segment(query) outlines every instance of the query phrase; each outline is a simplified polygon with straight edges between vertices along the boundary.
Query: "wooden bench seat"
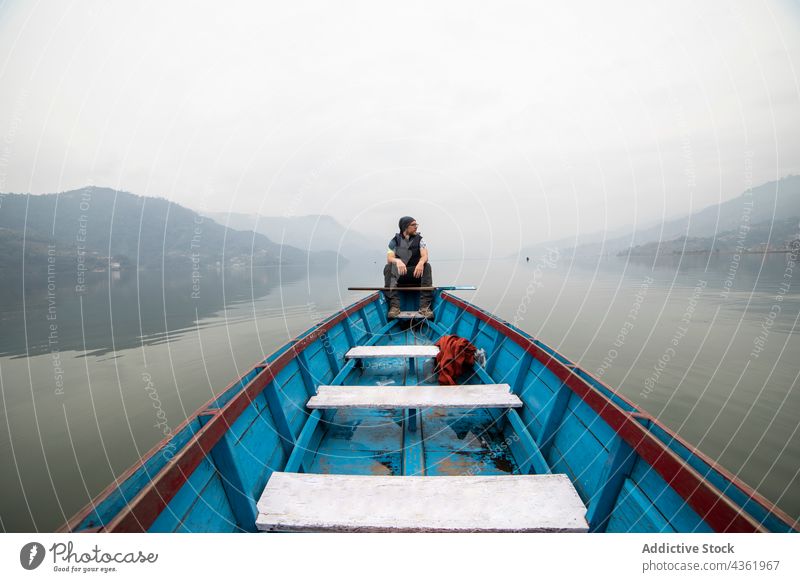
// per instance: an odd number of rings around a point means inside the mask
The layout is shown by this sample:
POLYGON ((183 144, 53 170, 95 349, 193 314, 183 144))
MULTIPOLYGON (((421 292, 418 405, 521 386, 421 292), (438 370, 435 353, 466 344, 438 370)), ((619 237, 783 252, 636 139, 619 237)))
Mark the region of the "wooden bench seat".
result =
POLYGON ((589 528, 585 518, 586 508, 566 475, 432 476, 390 476, 315 474, 274 472, 271 476, 258 502, 257 529, 264 531, 400 532, 586 532, 589 528))
POLYGON ((439 351, 439 347, 432 345, 386 345, 384 346, 355 346, 348 351, 345 356, 348 359, 375 358, 426 358, 435 357, 439 351))
POLYGON ((312 409, 355 408, 388 409, 399 408, 428 408, 433 407, 456 408, 514 408, 523 406, 521 400, 511 392, 508 384, 488 384, 484 385, 440 386, 335 386, 320 385, 317 394, 309 400, 307 406, 312 409))
POLYGON ((400 311, 399 315, 394 318, 397 319, 408 320, 413 319, 427 319, 418 311, 400 311))

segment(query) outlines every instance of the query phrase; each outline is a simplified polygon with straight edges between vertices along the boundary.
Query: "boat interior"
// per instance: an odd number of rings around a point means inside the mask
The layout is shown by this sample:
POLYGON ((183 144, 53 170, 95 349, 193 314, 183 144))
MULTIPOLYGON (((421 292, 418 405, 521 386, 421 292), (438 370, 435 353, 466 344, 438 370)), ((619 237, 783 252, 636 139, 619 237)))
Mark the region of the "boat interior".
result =
POLYGON ((417 314, 419 292, 401 293, 401 318, 388 320, 385 295, 376 292, 331 316, 281 347, 223 390, 65 524, 64 531, 536 531, 647 532, 794 531, 793 521, 767 500, 606 385, 550 347, 494 315, 450 293, 435 290, 432 321, 417 314), (483 353, 454 386, 440 386, 434 370, 435 342, 444 335, 464 337, 483 353))
MULTIPOLYGON (((508 446, 504 444, 502 409, 443 408, 399 409, 351 408, 329 409, 319 423, 319 440, 307 454, 304 465, 307 472, 379 475, 486 475, 519 473, 520 465, 508 446)), ((341 384, 351 386, 439 386, 432 358, 418 359, 397 357, 364 360, 348 373, 341 384)), ((410 319, 399 323, 382 340, 381 345, 432 345, 439 336, 425 319, 410 319)), ((484 384, 474 371, 462 379, 462 384, 484 384)))

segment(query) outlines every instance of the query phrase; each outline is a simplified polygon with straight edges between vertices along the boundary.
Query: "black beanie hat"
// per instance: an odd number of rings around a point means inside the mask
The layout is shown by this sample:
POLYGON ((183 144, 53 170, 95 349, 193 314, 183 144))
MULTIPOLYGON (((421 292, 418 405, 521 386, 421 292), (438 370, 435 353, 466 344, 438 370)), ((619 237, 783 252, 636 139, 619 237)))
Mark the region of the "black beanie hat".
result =
POLYGON ((407 227, 412 221, 413 223, 415 219, 409 216, 404 216, 399 220, 399 224, 400 232, 403 233, 407 227))

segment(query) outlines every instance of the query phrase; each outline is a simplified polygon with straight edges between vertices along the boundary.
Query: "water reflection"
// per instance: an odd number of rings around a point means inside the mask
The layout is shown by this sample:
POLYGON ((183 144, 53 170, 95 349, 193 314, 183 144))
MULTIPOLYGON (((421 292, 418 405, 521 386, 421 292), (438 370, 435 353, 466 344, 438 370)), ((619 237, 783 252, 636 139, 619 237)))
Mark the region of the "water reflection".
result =
MULTIPOLYGON (((115 350, 119 351, 144 345, 158 345, 211 324, 210 318, 224 309, 244 303, 252 304, 273 293, 279 285, 290 285, 305 277, 306 271, 302 264, 276 268, 246 269, 223 271, 208 270, 199 276, 190 272, 164 272, 149 270, 86 274, 85 291, 77 293, 74 279, 63 273, 57 273, 53 281, 28 275, 24 283, 0 285, 0 303, 2 310, 3 333, 0 339, 0 356, 23 357, 40 355, 54 350, 83 352, 83 356, 103 356, 115 350)), ((335 267, 315 268, 317 273, 328 278, 335 272, 335 267)), ((231 317, 253 317, 252 309, 250 314, 231 314, 231 317)))
MULTIPOLYGON (((260 359, 320 319, 365 295, 345 291, 349 285, 380 285, 382 264, 358 263, 338 269, 336 265, 203 273, 198 283, 189 273, 150 271, 88 274, 86 291, 77 294, 68 275, 59 274, 49 290, 47 276, 20 281, 11 274, 0 278, 0 388, 3 408, 0 417, 0 465, 0 515, 4 530, 52 530, 164 437, 165 428, 172 429, 260 359)), ((589 259, 560 255, 542 267, 532 255, 531 261, 432 261, 436 284, 478 285, 478 291, 457 293, 552 345, 615 388, 796 517, 800 515, 800 450, 798 373, 800 296, 791 284, 800 274, 783 255, 703 256, 589 259), (764 348, 755 357, 751 354, 761 333, 764 348), (619 345, 619 333, 628 321, 632 326, 619 345), (630 314, 638 294, 642 295, 635 319, 630 314)))

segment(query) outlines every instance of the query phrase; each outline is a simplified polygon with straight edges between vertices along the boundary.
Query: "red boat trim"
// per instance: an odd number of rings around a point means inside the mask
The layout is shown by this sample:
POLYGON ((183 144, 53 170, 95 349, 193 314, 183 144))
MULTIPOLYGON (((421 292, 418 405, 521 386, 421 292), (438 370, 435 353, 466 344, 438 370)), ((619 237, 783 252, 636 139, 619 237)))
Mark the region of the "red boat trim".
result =
MULTIPOLYGON (((136 462, 127 469, 95 497, 64 524, 55 531, 61 533, 73 532, 77 526, 89 516, 103 500, 114 491, 167 445, 173 437, 167 436, 149 450, 136 462)), ((198 408, 196 413, 188 417, 173 430, 173 435, 179 434, 183 430, 200 415, 209 414, 208 409, 215 401, 241 381, 241 378, 233 381, 219 393, 214 395, 204 404, 198 408)), ((251 366, 242 377, 246 376, 256 368, 264 366, 262 358, 251 366)), ((82 529, 78 531, 88 533, 98 531, 103 531, 102 527, 82 529)))
MULTIPOLYGON (((634 419, 632 414, 624 410, 562 362, 535 344, 533 340, 514 330, 505 323, 457 297, 442 292, 442 298, 452 303, 459 308, 475 316, 514 341, 548 368, 568 387, 588 404, 652 467, 662 476, 665 480, 716 532, 762 532, 767 531, 760 523, 734 504, 717 489, 634 419)), ((725 471, 724 475, 737 487, 750 497, 766 508, 775 505, 768 502, 751 488, 725 471)), ((670 430, 651 417, 647 417, 671 436, 675 436, 670 430)), ((774 512, 789 525, 794 521, 776 511, 774 512)), ((695 452, 695 448, 680 440, 690 451, 695 452)))
MULTIPOLYGON (((700 459, 711 468, 720 474, 750 499, 763 507, 767 512, 772 514, 792 529, 797 531, 800 520, 793 519, 774 503, 766 498, 727 469, 719 464, 682 437, 676 434, 648 412, 638 411, 631 413, 634 418, 645 419, 656 425, 674 440, 680 444, 692 454, 700 459)), ((638 407, 611 387, 586 370, 580 369, 583 373, 602 385, 607 390, 627 403, 634 408, 638 407)))
MULTIPOLYGON (((374 293, 333 315, 304 337, 286 342, 293 345, 273 361, 265 364, 265 360, 286 348, 285 344, 257 363, 251 370, 260 367, 265 368, 224 406, 216 410, 208 408, 219 395, 213 397, 180 425, 177 432, 201 415, 212 416, 194 436, 159 472, 152 481, 137 494, 131 502, 100 531, 111 532, 144 532, 149 528, 205 457, 229 429, 238 417, 268 385, 281 370, 297 355, 339 323, 378 299, 380 293, 374 293)), ((147 454, 73 517, 59 531, 72 531, 108 495, 143 465, 171 439, 167 438, 151 449, 147 454)), ((227 390, 241 380, 236 380, 229 384, 227 390)))

